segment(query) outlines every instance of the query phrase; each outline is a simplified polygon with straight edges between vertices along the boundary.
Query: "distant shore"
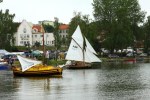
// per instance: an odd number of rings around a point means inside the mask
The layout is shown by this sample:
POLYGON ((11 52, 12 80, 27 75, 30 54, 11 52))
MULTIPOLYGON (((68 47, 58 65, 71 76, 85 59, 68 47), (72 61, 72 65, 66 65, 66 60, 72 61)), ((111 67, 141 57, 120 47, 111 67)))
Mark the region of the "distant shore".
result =
POLYGON ((110 58, 99 58, 103 61, 101 62, 116 62, 116 61, 120 62, 129 61, 142 62, 150 62, 150 57, 146 56, 148 57, 124 57, 110 58))

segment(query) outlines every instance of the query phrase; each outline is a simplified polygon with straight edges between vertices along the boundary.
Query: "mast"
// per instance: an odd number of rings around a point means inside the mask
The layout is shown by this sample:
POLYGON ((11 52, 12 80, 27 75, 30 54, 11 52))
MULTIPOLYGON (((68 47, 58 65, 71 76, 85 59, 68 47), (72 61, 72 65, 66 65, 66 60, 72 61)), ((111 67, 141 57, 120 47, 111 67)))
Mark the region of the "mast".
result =
POLYGON ((83 52, 83 64, 85 67, 85 52, 84 52, 86 48, 86 43, 83 33, 81 32, 83 39, 83 46, 82 50, 83 52))
POLYGON ((42 30, 43 40, 42 38, 43 44, 43 64, 45 64, 45 49, 44 36, 44 28, 42 23, 43 32, 42 30))

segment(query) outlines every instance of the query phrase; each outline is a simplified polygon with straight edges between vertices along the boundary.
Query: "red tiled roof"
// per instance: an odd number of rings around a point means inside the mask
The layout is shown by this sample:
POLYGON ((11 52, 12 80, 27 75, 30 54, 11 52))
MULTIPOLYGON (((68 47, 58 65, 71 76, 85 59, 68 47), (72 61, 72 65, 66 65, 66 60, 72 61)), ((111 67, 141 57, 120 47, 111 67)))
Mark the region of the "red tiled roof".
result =
POLYGON ((42 26, 43 25, 33 25, 32 29, 36 29, 38 33, 39 32, 43 32, 44 30, 42 26))
POLYGON ((66 24, 62 24, 59 26, 59 30, 64 30, 69 29, 69 25, 66 24))

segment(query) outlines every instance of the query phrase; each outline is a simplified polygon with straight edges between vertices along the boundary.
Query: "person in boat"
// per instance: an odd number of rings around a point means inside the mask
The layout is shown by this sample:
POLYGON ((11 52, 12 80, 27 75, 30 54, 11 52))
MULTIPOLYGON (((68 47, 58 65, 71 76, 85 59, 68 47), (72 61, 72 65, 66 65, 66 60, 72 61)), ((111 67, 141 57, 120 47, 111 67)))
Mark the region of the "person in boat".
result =
POLYGON ((14 60, 10 57, 9 56, 8 63, 8 65, 9 63, 12 67, 14 60))

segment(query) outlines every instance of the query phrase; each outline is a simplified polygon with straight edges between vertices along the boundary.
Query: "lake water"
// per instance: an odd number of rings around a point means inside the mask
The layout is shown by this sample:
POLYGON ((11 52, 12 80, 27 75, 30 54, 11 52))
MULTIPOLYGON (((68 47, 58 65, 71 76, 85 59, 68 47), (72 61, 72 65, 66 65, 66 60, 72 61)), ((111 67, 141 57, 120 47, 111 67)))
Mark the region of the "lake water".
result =
POLYGON ((13 77, 13 75, 12 71, 0 71, 0 100, 150 100, 150 63, 138 63, 128 64, 111 63, 107 64, 102 64, 102 65, 98 67, 93 69, 79 70, 72 70, 64 69, 62 78, 58 78, 38 77, 32 77, 24 78, 26 77, 19 78, 13 77))

